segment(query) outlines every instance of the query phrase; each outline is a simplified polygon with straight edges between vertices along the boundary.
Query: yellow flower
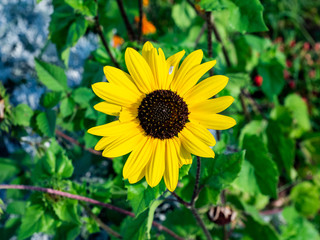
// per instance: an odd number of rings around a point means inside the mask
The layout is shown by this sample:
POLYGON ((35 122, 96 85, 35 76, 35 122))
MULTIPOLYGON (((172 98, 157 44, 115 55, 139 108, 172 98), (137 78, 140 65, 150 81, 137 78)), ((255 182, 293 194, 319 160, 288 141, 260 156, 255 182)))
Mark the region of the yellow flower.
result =
POLYGON ((212 61, 201 64, 203 54, 202 50, 197 50, 188 55, 179 67, 179 63, 186 51, 181 51, 166 59, 161 47, 157 50, 149 41, 143 45, 142 56, 135 50, 127 47, 125 54, 125 60, 129 74, 110 66, 104 67, 104 72, 108 81, 96 83, 92 85, 94 93, 104 100, 93 107, 98 111, 115 116, 119 116, 119 120, 89 129, 89 133, 103 137, 96 145, 94 150, 103 150, 102 156, 113 158, 124 155, 131 152, 123 168, 123 177, 131 183, 135 183, 145 177, 148 184, 152 187, 158 185, 163 176, 166 186, 170 191, 174 191, 178 182, 179 169, 183 164, 192 164, 192 154, 204 157, 214 157, 214 151, 208 146, 214 146, 216 142, 213 136, 208 129, 224 130, 234 126, 237 122, 232 118, 218 114, 231 105, 234 99, 229 96, 210 99, 224 88, 228 81, 227 77, 220 75, 210 77, 197 84, 200 78, 215 65, 216 61, 212 61))

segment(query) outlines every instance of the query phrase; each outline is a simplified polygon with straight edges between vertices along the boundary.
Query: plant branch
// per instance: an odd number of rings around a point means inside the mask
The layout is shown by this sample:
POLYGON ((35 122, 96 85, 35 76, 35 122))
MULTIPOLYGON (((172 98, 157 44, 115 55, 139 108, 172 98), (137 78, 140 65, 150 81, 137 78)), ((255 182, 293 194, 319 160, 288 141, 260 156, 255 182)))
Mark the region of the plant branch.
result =
MULTIPOLYGON (((87 202, 91 204, 93 204, 104 207, 105 208, 116 211, 123 214, 131 217, 135 217, 135 214, 131 212, 121 208, 105 203, 86 197, 69 193, 61 191, 48 188, 38 187, 34 186, 22 185, 0 184, 0 189, 15 189, 26 190, 37 191, 60 196, 81 201, 87 202)), ((153 221, 152 225, 159 229, 158 230, 166 232, 174 238, 179 240, 183 240, 183 238, 179 236, 169 229, 159 223, 153 221)))
POLYGON ((232 65, 227 51, 222 41, 221 37, 213 20, 211 20, 211 21, 213 32, 215 36, 217 41, 221 44, 223 53, 228 67, 232 67, 230 66, 232 65))
MULTIPOLYGON (((207 32, 207 36, 208 52, 208 57, 211 58, 212 58, 212 31, 211 16, 211 12, 207 12, 205 13, 206 17, 207 32)), ((213 74, 213 69, 210 69, 209 72, 210 76, 214 75, 213 74)))
POLYGON ((122 0, 117 0, 117 2, 120 12, 125 24, 128 34, 129 40, 132 41, 135 39, 135 35, 133 30, 131 26, 125 11, 124 8, 122 0))
POLYGON ((138 41, 141 42, 142 34, 142 26, 143 10, 143 0, 138 0, 139 10, 139 16, 138 31, 138 41))
MULTIPOLYGON (((231 67, 231 62, 229 56, 225 47, 222 41, 221 37, 213 20, 210 16, 210 24, 212 29, 217 41, 221 44, 223 53, 228 67, 231 67)), ((189 0, 186 1, 193 7, 193 8, 199 16, 205 20, 208 24, 207 19, 207 12, 204 14, 196 9, 195 5, 189 0)), ((208 29, 209 31, 209 28, 208 29)))
POLYGON ((195 218, 198 224, 202 229, 205 235, 208 240, 212 240, 211 234, 210 233, 206 227, 204 223, 200 217, 198 212, 196 208, 195 207, 191 207, 191 211, 195 218))
POLYGON ((190 203, 190 204, 193 208, 195 206, 195 202, 197 198, 199 190, 200 177, 201 167, 201 163, 200 158, 201 157, 197 156, 197 167, 195 183, 193 192, 192 197, 190 203))
POLYGON ((196 48, 199 42, 207 27, 206 23, 204 23, 195 41, 194 48, 196 48))
POLYGON ((114 65, 118 68, 120 68, 120 66, 112 54, 107 42, 103 33, 102 27, 101 27, 99 19, 99 15, 98 11, 99 11, 97 0, 96 0, 97 8, 96 16, 94 18, 95 22, 96 30, 102 42, 102 43, 106 50, 110 58, 114 65))
POLYGON ((185 201, 179 196, 174 192, 171 192, 171 194, 175 197, 177 201, 185 206, 185 207, 190 208, 191 207, 190 203, 185 201))
POLYGON ((57 135, 63 138, 73 144, 76 145, 80 146, 81 148, 93 154, 101 156, 101 152, 95 150, 91 148, 87 148, 83 145, 80 143, 75 139, 69 136, 58 130, 55 131, 56 135, 57 135))
POLYGON ((251 120, 251 117, 247 107, 245 103, 244 95, 241 91, 240 95, 240 99, 242 108, 244 112, 246 120, 249 121, 251 120))
POLYGON ((84 204, 83 205, 83 206, 88 215, 97 222, 97 224, 109 234, 119 239, 122 239, 122 237, 119 233, 115 231, 107 225, 97 216, 93 213, 89 207, 84 204))

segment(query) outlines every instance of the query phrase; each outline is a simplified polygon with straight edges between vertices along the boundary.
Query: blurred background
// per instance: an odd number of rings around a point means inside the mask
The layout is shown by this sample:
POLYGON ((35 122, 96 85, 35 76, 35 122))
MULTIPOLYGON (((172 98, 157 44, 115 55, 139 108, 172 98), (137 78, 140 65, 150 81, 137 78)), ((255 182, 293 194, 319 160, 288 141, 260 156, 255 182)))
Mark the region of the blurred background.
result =
MULTIPOLYGON (((86 129, 112 121, 112 117, 97 113, 92 106, 99 101, 89 88, 93 83, 106 80, 103 74, 103 66, 110 65, 125 69, 124 54, 126 47, 133 47, 140 51, 145 41, 150 41, 157 47, 161 47, 167 57, 185 48, 187 54, 197 49, 203 49, 205 62, 214 59, 218 61, 212 73, 226 75, 230 78, 228 86, 218 96, 231 95, 236 100, 225 114, 234 117, 238 123, 232 130, 220 132, 215 136, 221 140, 213 150, 218 154, 235 154, 246 149, 246 155, 236 175, 227 185, 211 186, 208 179, 202 184, 209 187, 199 197, 198 207, 203 208, 205 213, 214 206, 230 207, 239 215, 236 221, 219 224, 209 217, 206 221, 212 232, 218 233, 215 239, 319 239, 320 219, 320 0, 194 0, 148 0, 138 1, 122 0, 1 0, 0 7, 0 183, 27 184, 66 189, 105 201, 114 202, 126 208, 133 208, 126 201, 128 187, 122 182, 121 169, 126 157, 111 161, 104 159, 92 149, 99 139, 86 133, 86 129), (46 173, 39 165, 47 150, 64 155, 74 174, 46 173)), ((34 199, 47 197, 14 190, 0 192, 0 199, 4 199, 6 212, 0 216, 0 235, 7 239, 15 239, 19 230, 18 238, 49 239, 55 228, 59 229, 64 223, 51 224, 49 230, 41 226, 29 231, 21 229, 21 219, 27 218, 26 206, 34 204, 34 199)), ((85 227, 77 225, 77 231, 69 239, 110 239, 109 235, 102 231, 92 219, 84 218, 81 211, 77 210, 77 216, 87 223, 85 227)), ((185 214, 178 203, 170 201, 157 208, 155 218, 169 227, 174 219, 185 214)), ((173 229, 185 238, 204 238, 192 222, 181 224, 177 222, 173 229)), ((97 208, 94 213, 107 218, 105 222, 117 229, 124 228, 128 222, 97 208)), ((193 165, 190 174, 181 180, 182 184, 176 192, 187 198, 194 180, 193 165)), ((41 204, 51 204, 53 200, 48 196, 41 204)), ((69 222, 62 217, 59 221, 69 222)))

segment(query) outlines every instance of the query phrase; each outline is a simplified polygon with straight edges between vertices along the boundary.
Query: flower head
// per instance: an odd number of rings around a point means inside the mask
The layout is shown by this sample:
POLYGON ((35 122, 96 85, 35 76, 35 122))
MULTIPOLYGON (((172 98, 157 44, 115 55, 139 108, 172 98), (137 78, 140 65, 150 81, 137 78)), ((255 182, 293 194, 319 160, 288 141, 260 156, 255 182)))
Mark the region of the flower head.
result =
POLYGON ((95 147, 96 150, 103 150, 102 156, 114 158, 131 152, 123 168, 123 177, 131 183, 135 183, 145 177, 148 184, 152 187, 157 186, 163 177, 169 191, 174 191, 178 182, 179 169, 183 164, 192 164, 192 154, 204 157, 214 157, 214 151, 208 146, 214 146, 216 141, 208 129, 224 130, 234 126, 236 122, 233 118, 217 114, 231 105, 234 99, 229 96, 211 98, 223 89, 229 81, 227 77, 220 75, 210 77, 197 84, 201 77, 215 65, 216 61, 212 61, 201 64, 203 53, 200 49, 188 55, 179 67, 179 63, 185 53, 181 51, 166 59, 161 48, 157 49, 149 42, 144 44, 141 56, 135 49, 127 48, 125 54, 125 59, 129 74, 108 65, 103 69, 108 81, 92 84, 93 92, 105 101, 93 106, 96 110, 114 116, 119 116, 119 120, 89 129, 89 133, 102 137, 95 147))

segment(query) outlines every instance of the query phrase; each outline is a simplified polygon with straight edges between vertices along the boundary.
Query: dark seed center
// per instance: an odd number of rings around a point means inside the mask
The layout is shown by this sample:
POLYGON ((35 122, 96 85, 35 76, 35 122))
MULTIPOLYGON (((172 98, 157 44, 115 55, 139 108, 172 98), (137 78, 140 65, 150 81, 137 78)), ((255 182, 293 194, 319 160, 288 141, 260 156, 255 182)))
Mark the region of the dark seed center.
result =
POLYGON ((138 109, 138 117, 141 126, 144 130, 146 134, 155 138, 163 139, 167 139, 172 138, 178 134, 184 127, 188 119, 188 114, 189 114, 187 105, 181 97, 175 93, 170 90, 157 90, 146 95, 146 96, 142 101, 138 109))

